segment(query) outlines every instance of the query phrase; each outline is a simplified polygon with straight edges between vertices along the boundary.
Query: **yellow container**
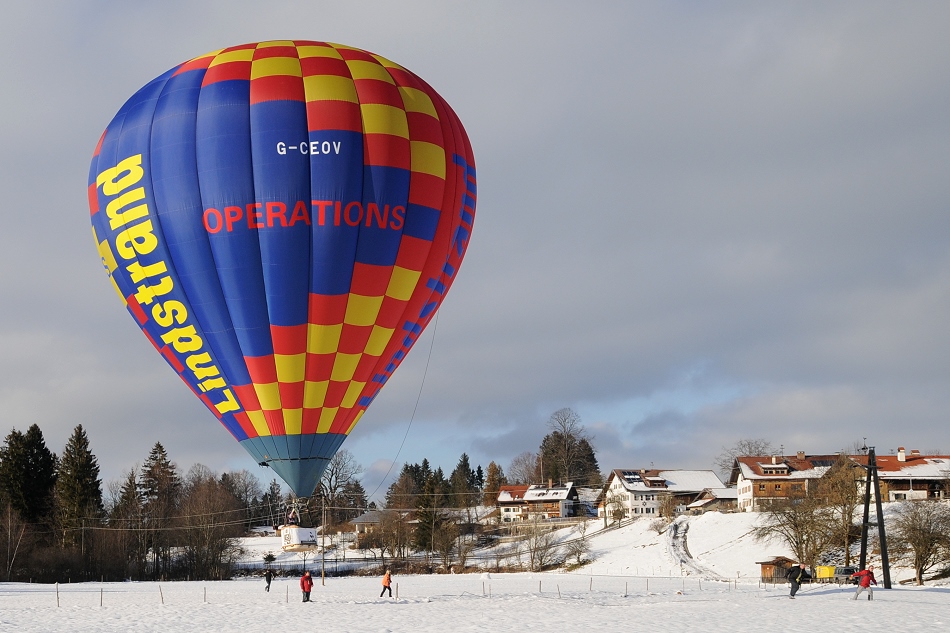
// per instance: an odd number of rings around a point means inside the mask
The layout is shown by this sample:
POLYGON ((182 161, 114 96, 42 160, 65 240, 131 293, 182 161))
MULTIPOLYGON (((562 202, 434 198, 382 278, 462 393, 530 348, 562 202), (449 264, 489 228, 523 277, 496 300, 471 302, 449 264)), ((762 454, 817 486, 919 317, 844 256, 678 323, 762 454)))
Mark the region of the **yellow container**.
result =
POLYGON ((816 575, 817 579, 829 579, 833 578, 835 566, 816 566, 816 575))

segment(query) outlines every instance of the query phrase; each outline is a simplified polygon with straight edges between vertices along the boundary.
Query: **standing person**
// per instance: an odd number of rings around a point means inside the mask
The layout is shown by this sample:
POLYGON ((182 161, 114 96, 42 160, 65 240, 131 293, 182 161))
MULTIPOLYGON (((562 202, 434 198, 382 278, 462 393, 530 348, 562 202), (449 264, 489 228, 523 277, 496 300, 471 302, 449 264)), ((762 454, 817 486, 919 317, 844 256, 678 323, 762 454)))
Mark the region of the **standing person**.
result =
POLYGON ((391 573, 389 569, 386 569, 385 573, 382 579, 382 586, 383 588, 380 594, 382 598, 384 593, 389 592, 389 597, 392 598, 391 581, 391 573))
POLYGON ((272 571, 270 569, 266 569, 264 574, 265 584, 266 582, 265 592, 269 592, 273 575, 272 571))
POLYGON ((868 600, 873 600, 873 589, 870 584, 878 585, 873 573, 873 566, 869 565, 867 569, 857 572, 850 577, 855 578, 860 578, 859 584, 855 594, 852 600, 857 600, 860 594, 867 588, 868 594, 868 600))
POLYGON ((303 598, 302 602, 310 602, 310 595, 313 585, 313 581, 310 572, 306 571, 300 580, 300 587, 302 592, 303 598))
POLYGON ((794 599, 804 580, 809 576, 805 569, 805 563, 800 563, 800 564, 791 568, 787 576, 791 586, 789 598, 794 599))

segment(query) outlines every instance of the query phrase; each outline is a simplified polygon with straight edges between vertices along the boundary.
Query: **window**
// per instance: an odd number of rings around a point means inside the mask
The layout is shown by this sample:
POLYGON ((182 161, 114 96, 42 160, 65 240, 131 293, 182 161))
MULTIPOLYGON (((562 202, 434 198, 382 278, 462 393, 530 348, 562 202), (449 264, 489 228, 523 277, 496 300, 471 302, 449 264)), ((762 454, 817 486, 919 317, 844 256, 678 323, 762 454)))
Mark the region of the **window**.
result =
POLYGON ((792 491, 800 492, 803 488, 803 485, 799 483, 800 484, 792 484, 791 487, 792 491))
POLYGON ((765 491, 766 489, 766 485, 764 484, 759 484, 759 491, 765 491))
POLYGON ((775 490, 777 491, 781 491, 782 489, 782 484, 775 484, 775 490))

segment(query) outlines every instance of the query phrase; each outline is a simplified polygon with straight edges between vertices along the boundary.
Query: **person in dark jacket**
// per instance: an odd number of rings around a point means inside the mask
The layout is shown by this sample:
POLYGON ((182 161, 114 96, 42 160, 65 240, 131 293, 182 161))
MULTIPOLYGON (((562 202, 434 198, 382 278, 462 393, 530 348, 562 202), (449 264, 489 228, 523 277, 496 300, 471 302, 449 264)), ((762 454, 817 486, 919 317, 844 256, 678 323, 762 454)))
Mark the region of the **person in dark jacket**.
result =
POLYGON ((310 602, 310 595, 313 585, 313 581, 310 572, 306 571, 300 580, 300 586, 303 596, 303 602, 310 602))
POLYGON ((868 592, 868 600, 873 600, 873 589, 870 584, 878 585, 873 573, 873 566, 869 565, 867 569, 857 572, 850 577, 855 578, 859 578, 859 584, 852 600, 857 600, 860 594, 866 589, 868 592))
POLYGON ((266 569, 264 574, 265 584, 266 582, 265 592, 269 592, 273 575, 272 571, 270 569, 266 569))
POLYGON ((800 588, 801 584, 810 576, 805 569, 805 563, 800 564, 792 567, 788 573, 787 578, 791 586, 789 598, 794 599, 796 594, 800 588))

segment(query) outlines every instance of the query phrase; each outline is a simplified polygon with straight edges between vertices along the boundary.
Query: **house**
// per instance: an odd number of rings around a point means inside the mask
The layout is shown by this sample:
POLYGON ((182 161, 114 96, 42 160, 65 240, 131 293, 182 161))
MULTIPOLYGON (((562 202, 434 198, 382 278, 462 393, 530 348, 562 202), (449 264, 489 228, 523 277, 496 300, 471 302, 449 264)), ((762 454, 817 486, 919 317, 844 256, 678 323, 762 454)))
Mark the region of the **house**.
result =
POLYGON ((607 515, 616 518, 627 518, 642 515, 659 515, 664 504, 670 504, 671 510, 680 513, 687 511, 687 506, 697 500, 705 490, 725 490, 725 486, 716 474, 710 470, 701 470, 615 469, 610 473, 605 488, 605 492, 598 509, 600 516, 607 515))
POLYGON ((740 456, 735 459, 729 483, 737 489, 738 510, 749 512, 767 508, 773 503, 807 495, 814 487, 816 483, 831 467, 839 459, 838 455, 827 455, 807 456, 800 450, 795 456, 740 456))
POLYGON ((526 520, 528 507, 524 497, 529 487, 526 485, 504 485, 500 487, 497 504, 502 523, 507 523, 520 522, 526 520))
POLYGON ((602 488, 595 488, 577 487, 578 499, 578 506, 576 516, 598 517, 598 505, 603 492, 602 488))
MULTIPOLYGON (((882 500, 891 501, 930 499, 950 499, 950 456, 942 455, 922 455, 918 449, 906 451, 904 447, 898 447, 896 455, 876 455, 876 460, 882 500)), ((867 466, 867 455, 850 456, 854 462, 862 466, 867 466)), ((860 488, 864 490, 863 480, 860 488)))
POLYGON ((698 499, 686 506, 686 511, 693 515, 698 515, 709 511, 726 512, 734 512, 738 509, 737 502, 737 498, 738 492, 736 488, 707 488, 700 494, 698 499))
MULTIPOLYGON (((800 451, 794 456, 741 456, 736 458, 729 483, 734 484, 738 492, 739 511, 757 511, 769 507, 772 503, 806 495, 813 491, 816 484, 839 458, 839 455, 825 455, 809 456, 800 451)), ((876 455, 882 500, 890 501, 950 498, 950 455, 923 455, 917 450, 907 451, 900 446, 895 455, 876 455)), ((868 462, 868 455, 847 455, 856 466, 863 467, 856 479, 856 483, 863 494, 865 480, 863 468, 868 462)))
POLYGON ((415 523, 415 520, 410 518, 411 512, 403 510, 371 510, 350 521, 357 535, 364 534, 374 533, 386 519, 396 517, 409 523, 415 523))
POLYGON ((579 499, 578 493, 572 482, 561 484, 554 484, 550 480, 547 485, 541 484, 530 485, 524 495, 524 500, 527 505, 527 520, 564 518, 576 516, 579 499))

